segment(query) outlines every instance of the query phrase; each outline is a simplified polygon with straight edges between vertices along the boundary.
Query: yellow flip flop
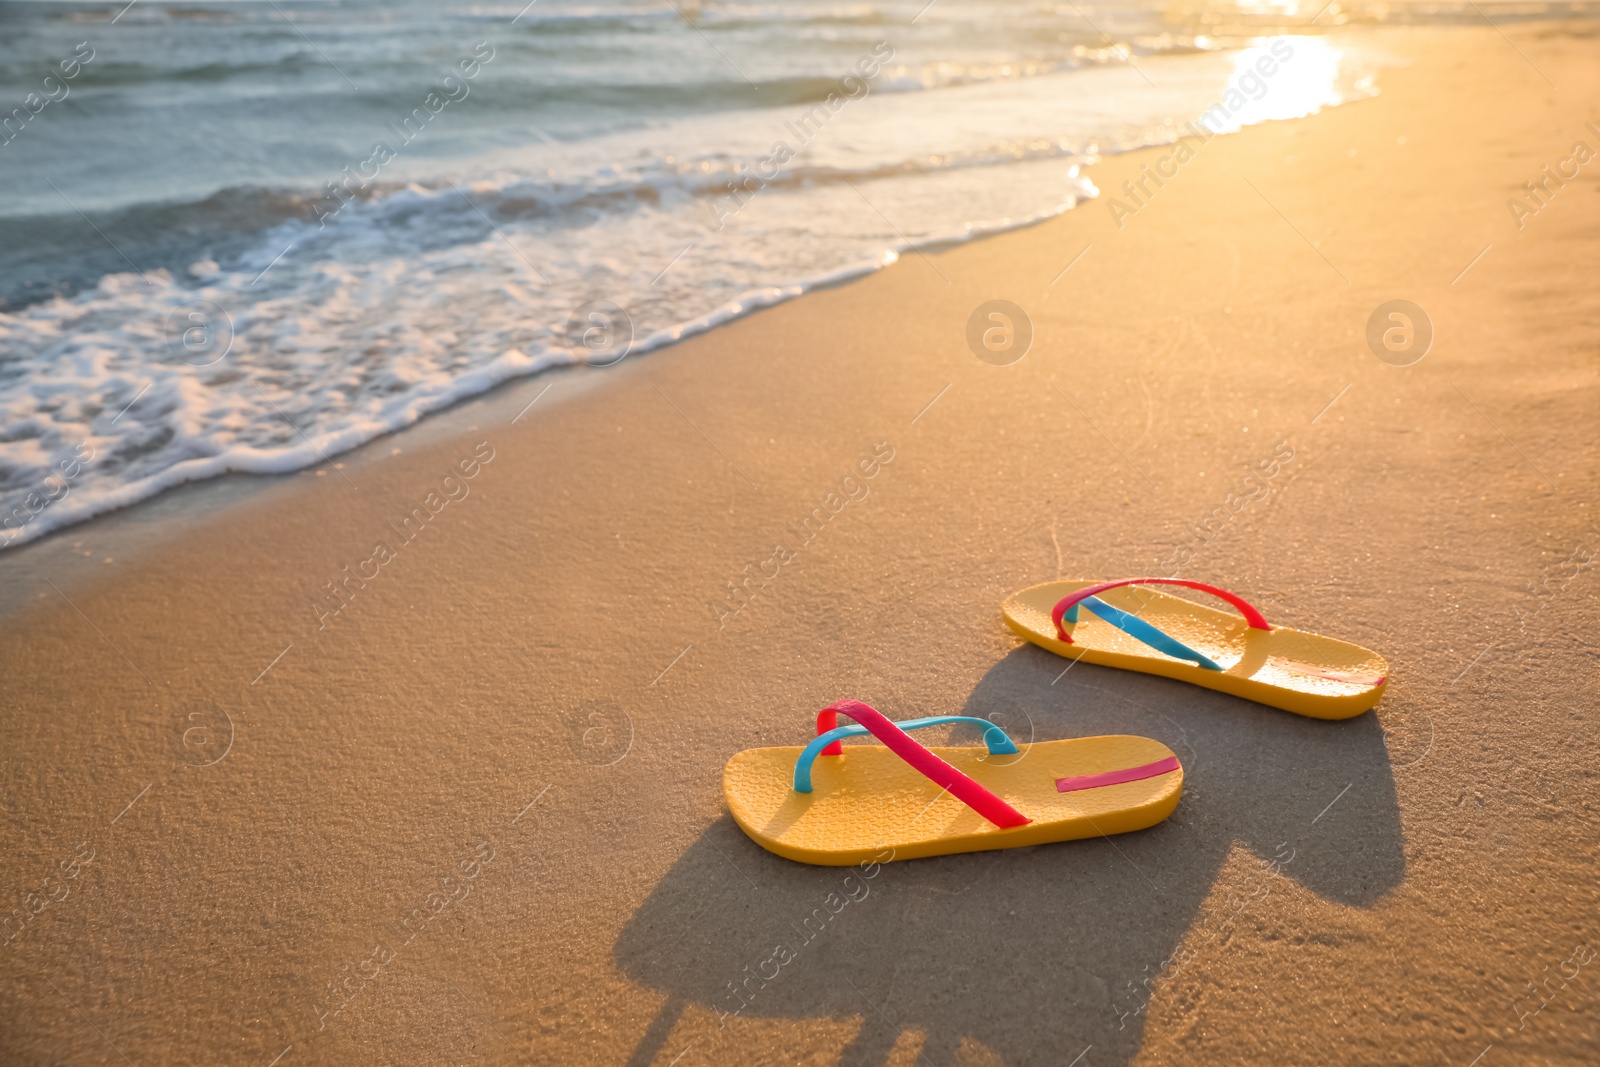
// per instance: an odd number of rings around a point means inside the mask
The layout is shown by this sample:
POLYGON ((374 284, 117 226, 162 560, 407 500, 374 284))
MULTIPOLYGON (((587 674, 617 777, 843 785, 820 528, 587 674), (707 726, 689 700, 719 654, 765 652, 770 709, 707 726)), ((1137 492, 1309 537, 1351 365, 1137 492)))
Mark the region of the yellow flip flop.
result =
POLYGON ((749 749, 733 755, 724 768, 723 790, 733 818, 749 837, 768 851, 804 863, 839 866, 1033 845, 1130 832, 1158 824, 1174 810, 1182 793, 1183 770, 1174 752, 1157 741, 1137 736, 1102 736, 1017 745, 989 721, 963 716, 940 716, 894 723, 865 703, 846 699, 818 712, 817 736, 806 746, 749 749), (926 748, 904 730, 958 721, 983 726, 986 746, 926 748), (841 747, 840 739, 870 733, 886 745, 841 747), (862 725, 839 727, 840 713, 862 725))
POLYGON ((1027 640, 1064 657, 1179 679, 1303 715, 1323 719, 1345 719, 1369 710, 1381 698, 1389 668, 1383 656, 1364 647, 1298 629, 1269 625, 1259 611, 1233 593, 1202 583, 1177 579, 1134 578, 1108 582, 1061 581, 1042 584, 1018 592, 1005 601, 1001 609, 1008 627, 1027 640), (1145 587, 1151 584, 1175 585, 1209 593, 1234 606, 1243 618, 1145 587), (1093 617, 1079 620, 1079 607, 1087 608, 1093 617))

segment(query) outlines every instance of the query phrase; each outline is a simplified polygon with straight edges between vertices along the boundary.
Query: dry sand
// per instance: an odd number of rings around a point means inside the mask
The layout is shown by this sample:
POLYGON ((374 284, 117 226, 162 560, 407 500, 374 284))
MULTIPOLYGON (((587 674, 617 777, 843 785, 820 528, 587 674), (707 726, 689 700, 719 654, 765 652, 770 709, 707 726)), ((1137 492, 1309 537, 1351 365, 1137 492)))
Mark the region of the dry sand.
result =
MULTIPOLYGON (((1031 229, 903 263, 587 378, 573 395, 383 459, 285 482, 98 570, 66 578, 45 565, 75 533, 7 555, 32 584, 27 605, 2 624, 5 791, 0 847, 13 938, 0 955, 0 1061, 10 1064, 597 1063, 659 1064, 1594 1063, 1600 1051, 1595 809, 1597 469, 1598 161, 1517 230, 1505 201, 1580 140, 1600 148, 1600 45, 1591 25, 1368 36, 1415 63, 1383 72, 1380 98, 1211 141, 1120 231, 1103 200, 1031 229), (817 707, 848 695, 900 717, 968 708, 1036 740, 1116 731, 1159 737, 1185 759, 1190 792, 1162 827, 1112 840, 887 865, 838 914, 813 917, 845 875, 772 858, 742 837, 725 813, 718 778, 730 752, 799 740, 817 707), (1152 573, 1185 549, 1183 575, 1226 584, 1276 618, 1382 649, 1395 671, 1378 713, 1340 724, 1312 721, 1164 680, 1080 666, 1018 643, 998 617, 1006 593, 1051 577, 1152 573), (1400 297, 1425 307, 1438 335, 1425 359, 1404 368, 1378 361, 1362 336, 1373 308, 1400 297), (990 298, 1026 308, 1037 336, 1020 363, 990 367, 967 350, 967 317, 990 298), (392 529, 474 451, 493 456, 409 545, 392 529), (876 449, 894 454, 807 545, 790 532, 876 449), (311 603, 382 540, 394 557, 321 628, 311 603), (720 620, 709 605, 784 542, 798 554, 738 614, 720 620), (797 953, 772 979, 732 995, 783 941, 797 953), (1262 490, 1246 467, 1287 447, 1294 453, 1262 490)), ((1158 152, 1110 158, 1092 172, 1108 196, 1158 152)), ((512 414, 544 387, 534 381, 505 394, 512 414)))

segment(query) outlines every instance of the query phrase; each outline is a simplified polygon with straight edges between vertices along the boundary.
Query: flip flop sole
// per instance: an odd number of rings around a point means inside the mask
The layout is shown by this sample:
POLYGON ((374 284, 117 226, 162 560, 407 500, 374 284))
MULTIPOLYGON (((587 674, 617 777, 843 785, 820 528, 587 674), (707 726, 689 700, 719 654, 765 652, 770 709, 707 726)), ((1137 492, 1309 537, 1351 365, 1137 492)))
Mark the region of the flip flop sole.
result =
POLYGON ((1131 832, 1158 824, 1174 810, 1182 793, 1183 771, 1171 749, 1152 739, 1134 736, 1102 736, 1019 745, 1016 755, 991 755, 982 747, 934 748, 930 751, 979 782, 1032 821, 1025 825, 1002 830, 947 793, 888 749, 873 745, 848 745, 843 756, 818 756, 813 769, 814 792, 801 794, 793 789, 793 774, 800 747, 755 748, 735 754, 725 766, 722 790, 739 827, 763 848, 792 860, 816 865, 839 866, 1033 845, 1131 832))
POLYGON ((1250 628, 1240 616, 1144 586, 1123 587, 1100 594, 1101 600, 1139 617, 1225 668, 1216 672, 1161 653, 1085 610, 1070 631, 1072 645, 1057 640, 1052 608, 1071 592, 1096 584, 1088 581, 1059 581, 1034 586, 1010 596, 1001 607, 1007 625, 1022 638, 1066 658, 1173 678, 1314 718, 1335 720, 1353 717, 1373 707, 1383 693, 1389 667, 1381 655, 1362 646, 1279 625, 1268 631, 1250 628))

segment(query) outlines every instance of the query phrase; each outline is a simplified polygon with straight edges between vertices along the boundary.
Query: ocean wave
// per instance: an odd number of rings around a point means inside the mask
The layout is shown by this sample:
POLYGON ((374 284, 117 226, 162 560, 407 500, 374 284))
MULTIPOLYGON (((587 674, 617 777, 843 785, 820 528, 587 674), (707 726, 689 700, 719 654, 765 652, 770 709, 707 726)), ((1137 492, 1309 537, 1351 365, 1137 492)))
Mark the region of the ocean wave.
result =
POLYGON ((292 49, 275 59, 243 63, 222 61, 213 59, 190 65, 178 65, 156 61, 127 60, 117 61, 102 59, 85 67, 73 83, 75 88, 111 88, 170 82, 216 83, 302 74, 323 62, 311 50, 292 49))
MULTIPOLYGON (((276 241, 311 237, 305 224, 288 223, 231 271, 205 260, 182 272, 113 273, 72 298, 58 297, 0 317, 0 353, 26 354, 26 367, 0 359, 0 543, 16 545, 179 484, 229 473, 281 473, 319 462, 509 380, 584 360, 567 327, 567 312, 597 293, 629 291, 639 328, 629 354, 648 352, 764 307, 882 268, 909 250, 947 246, 1057 214, 1095 191, 1079 179, 1046 208, 1022 216, 961 223, 909 239, 880 238, 874 251, 802 273, 782 260, 765 263, 764 273, 792 280, 746 288, 697 311, 689 294, 716 293, 711 279, 764 272, 761 265, 739 260, 766 242, 756 240, 677 280, 650 306, 656 284, 643 274, 595 280, 592 251, 566 265, 540 257, 523 230, 494 228, 422 254, 394 249, 341 263, 313 252, 298 266, 272 262, 276 241), (61 478, 61 462, 82 446, 94 456, 72 480, 61 478), (184 333, 203 330, 196 361, 185 360, 184 333)), ((350 219, 366 237, 345 240, 344 252, 365 242, 382 246, 380 213, 430 206, 430 229, 453 213, 458 226, 470 222, 469 209, 457 212, 453 193, 410 187, 350 219)), ((474 186, 471 199, 489 208, 491 194, 474 186)), ((601 234, 594 245, 617 243, 601 234)))
POLYGON ((94 226, 84 226, 81 218, 71 210, 56 214, 0 217, 0 311, 13 311, 56 296, 69 296, 97 283, 100 277, 127 269, 126 255, 147 269, 180 269, 203 255, 224 260, 247 253, 261 232, 288 221, 309 218, 316 197, 308 192, 257 186, 227 187, 200 199, 143 203, 87 215, 94 226), (114 244, 102 234, 115 234, 114 244))
MULTIPOLYGON (((136 205, 97 214, 0 218, 0 278, 9 262, 30 279, 48 268, 52 247, 74 280, 0 314, 0 539, 14 545, 179 484, 231 471, 272 474, 319 462, 508 380, 585 359, 582 312, 601 301, 625 309, 634 352, 645 352, 806 291, 878 269, 911 250, 933 250, 1053 216, 1098 193, 1079 168, 1100 153, 1171 142, 1180 119, 1213 107, 1244 57, 1203 52, 1167 58, 1169 78, 1136 79, 1107 61, 1044 71, 971 59, 935 92, 872 92, 834 108, 795 107, 690 115, 570 142, 519 147, 496 157, 447 163, 473 181, 383 172, 330 212, 327 191, 235 185, 204 197, 136 205), (770 165, 775 140, 793 149, 770 165)), ((1305 114, 1343 99, 1333 82, 1301 77, 1263 118, 1305 114)), ((1301 37, 1305 72, 1332 79, 1338 52, 1301 37)))
MULTIPOLYGON (((474 109, 524 113, 530 108, 586 106, 621 110, 681 112, 739 108, 776 108, 823 101, 832 93, 841 92, 842 75, 795 74, 744 81, 732 69, 711 70, 712 76, 672 80, 591 78, 580 83, 520 75, 478 88, 474 109)), ((1103 46, 1076 45, 1061 53, 1022 54, 1002 61, 926 58, 889 65, 875 81, 875 92, 916 92, 1043 76, 1089 67, 1123 65, 1132 57, 1185 54, 1222 47, 1203 36, 1133 35, 1125 41, 1103 46)), ((76 89, 246 82, 300 75, 326 68, 326 61, 313 51, 290 43, 279 57, 248 62, 208 60, 190 63, 172 60, 102 60, 84 68, 73 84, 76 89)), ((341 106, 348 112, 360 107, 380 108, 392 102, 398 86, 413 87, 417 72, 407 67, 364 79, 378 84, 343 95, 341 106)))
MULTIPOLYGON (((620 214, 685 198, 748 197, 751 181, 766 189, 796 189, 1073 157, 1082 147, 1072 142, 1032 139, 988 146, 985 151, 883 161, 855 167, 796 163, 771 180, 759 180, 750 157, 719 154, 640 166, 605 164, 560 178, 512 173, 480 177, 469 186, 477 207, 451 194, 449 181, 373 182, 350 193, 364 211, 361 227, 435 235, 444 242, 475 226, 478 208, 501 220, 552 220, 585 212, 620 214)), ((74 227, 75 214, 0 219, 0 307, 15 311, 40 301, 70 296, 127 266, 123 253, 144 267, 179 272, 196 259, 209 258, 227 264, 258 260, 260 234, 288 224, 276 241, 314 251, 344 238, 337 219, 326 228, 316 225, 316 206, 333 202, 326 193, 246 186, 226 188, 200 200, 156 202, 90 215, 95 228, 74 227), (116 248, 104 242, 101 232, 116 234, 116 248)), ((799 135, 777 125, 780 135, 799 142, 799 135)))

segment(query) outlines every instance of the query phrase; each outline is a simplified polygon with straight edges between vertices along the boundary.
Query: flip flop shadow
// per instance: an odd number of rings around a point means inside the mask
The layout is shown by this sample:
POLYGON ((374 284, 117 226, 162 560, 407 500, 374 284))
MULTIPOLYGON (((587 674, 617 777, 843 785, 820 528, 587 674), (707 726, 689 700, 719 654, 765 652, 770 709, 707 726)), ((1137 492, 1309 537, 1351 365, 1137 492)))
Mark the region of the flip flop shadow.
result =
MULTIPOLYGON (((770 855, 745 837, 727 815, 716 821, 677 861, 621 932, 613 951, 624 975, 669 997, 629 1061, 640 1066, 655 1061, 680 1014, 691 1004, 716 1011, 725 1026, 737 1018, 860 1020, 840 1065, 880 1065, 921 1036, 919 1063, 952 1064, 964 1043, 976 1043, 1003 1064, 1065 1064, 1092 1044, 1094 1065, 1129 1062, 1142 1045, 1146 1001, 1180 989, 1194 961, 1226 950, 1234 922, 1292 881, 1344 907, 1369 908, 1404 878, 1401 828, 1388 755, 1374 714, 1336 722, 1312 720, 1171 680, 1080 664, 1061 675, 1065 660, 1024 645, 992 667, 959 712, 998 721, 1019 742, 1111 733, 1141 734, 1166 742, 1186 765, 1186 793, 1174 816, 1150 830, 1096 840, 852 868, 814 868, 770 855), (1256 856, 1244 877, 1216 884, 1236 841, 1256 856)), ((979 744, 976 728, 955 727, 952 743, 979 744)))

